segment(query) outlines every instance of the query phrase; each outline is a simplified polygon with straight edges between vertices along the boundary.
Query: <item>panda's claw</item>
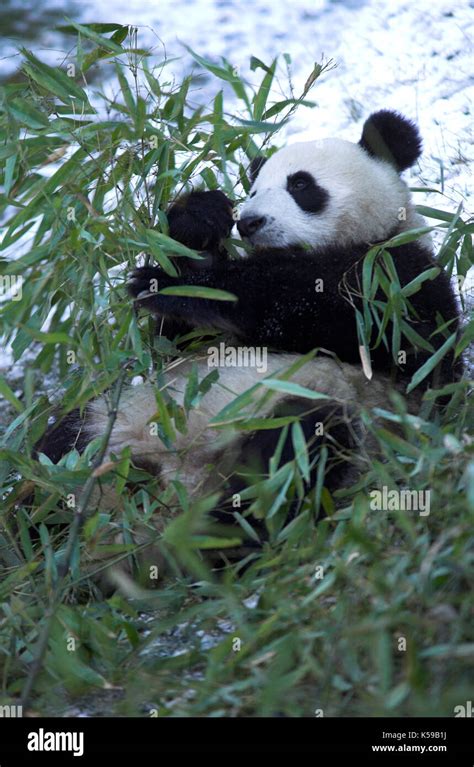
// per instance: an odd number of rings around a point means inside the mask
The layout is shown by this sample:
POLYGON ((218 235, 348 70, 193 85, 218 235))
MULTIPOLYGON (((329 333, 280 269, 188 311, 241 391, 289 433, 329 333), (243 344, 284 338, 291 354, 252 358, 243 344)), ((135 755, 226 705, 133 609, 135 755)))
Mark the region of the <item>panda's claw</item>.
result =
POLYGON ((153 297, 163 288, 174 284, 176 278, 166 274, 161 268, 151 267, 143 267, 133 270, 127 285, 129 294, 135 299, 140 298, 140 294, 145 293, 153 297))

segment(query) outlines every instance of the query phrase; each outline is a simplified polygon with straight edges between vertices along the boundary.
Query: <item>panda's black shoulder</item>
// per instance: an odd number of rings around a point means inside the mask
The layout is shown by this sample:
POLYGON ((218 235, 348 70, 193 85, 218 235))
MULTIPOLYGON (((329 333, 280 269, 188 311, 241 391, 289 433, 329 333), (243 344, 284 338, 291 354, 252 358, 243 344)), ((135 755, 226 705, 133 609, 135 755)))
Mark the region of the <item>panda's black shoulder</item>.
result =
MULTIPOLYGON (((348 284, 353 282, 360 283, 365 256, 371 247, 367 242, 359 245, 350 245, 342 247, 333 245, 314 250, 307 250, 301 247, 271 248, 256 252, 250 257, 257 267, 261 279, 255 288, 272 291, 276 282, 281 289, 280 279, 283 274, 288 274, 288 264, 294 264, 291 268, 292 278, 285 291, 288 298, 293 294, 295 302, 303 295, 314 292, 314 281, 320 277, 324 283, 324 291, 331 293, 339 293, 341 280, 346 280, 348 284)), ((405 286, 423 272, 433 267, 439 267, 439 273, 435 278, 424 282, 420 291, 412 295, 410 299, 417 307, 423 309, 423 314, 435 316, 440 311, 446 319, 455 319, 460 315, 452 284, 444 269, 437 264, 430 248, 419 242, 413 242, 395 247, 386 248, 393 259, 401 286, 405 286)))
POLYGON ((395 248, 390 248, 389 251, 394 261, 401 284, 405 285, 423 272, 434 267, 439 269, 438 275, 433 279, 424 281, 421 292, 413 294, 414 299, 417 295, 419 300, 423 300, 428 311, 433 309, 434 317, 438 311, 447 319, 459 317, 459 310, 454 289, 449 276, 445 270, 436 260, 431 250, 418 242, 406 244, 395 248))
POLYGON ((292 283, 295 288, 295 295, 297 299, 297 287, 301 282, 306 283, 313 277, 322 277, 328 280, 328 288, 332 284, 336 284, 344 271, 361 261, 369 249, 370 245, 359 245, 341 246, 335 245, 325 246, 317 249, 298 246, 293 246, 281 248, 269 248, 261 249, 252 253, 249 260, 258 266, 267 279, 271 279, 273 275, 278 275, 280 267, 287 271, 290 264, 292 271, 292 283))
POLYGON ((395 247, 386 246, 385 250, 389 252, 394 261, 401 284, 405 284, 422 272, 430 268, 435 267, 439 268, 440 275, 446 277, 446 284, 450 285, 449 279, 440 265, 436 263, 432 250, 420 242, 413 242, 395 247))

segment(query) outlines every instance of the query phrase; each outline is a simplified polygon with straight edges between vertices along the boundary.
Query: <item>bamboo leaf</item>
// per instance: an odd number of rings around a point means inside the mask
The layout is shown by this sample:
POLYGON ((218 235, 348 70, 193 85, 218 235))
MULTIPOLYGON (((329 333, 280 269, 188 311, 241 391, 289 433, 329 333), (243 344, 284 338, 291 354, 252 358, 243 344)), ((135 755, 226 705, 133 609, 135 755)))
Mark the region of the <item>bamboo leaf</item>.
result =
POLYGON ((310 478, 310 474, 309 459, 306 441, 304 433, 300 423, 297 420, 292 427, 292 440, 297 464, 306 482, 309 482, 310 478))
POLYGON ((407 393, 411 392, 422 381, 431 373, 440 361, 453 346, 456 341, 456 334, 452 334, 445 342, 429 359, 421 368, 419 368, 413 376, 407 388, 407 393))
POLYGON ((271 65, 267 70, 258 91, 253 100, 253 116, 256 121, 260 121, 264 111, 274 77, 277 60, 275 58, 271 65))
MULTIPOLYGON (((148 242, 161 249, 176 256, 182 256, 198 260, 202 258, 198 253, 164 234, 151 229, 147 229, 145 235, 148 242)), ((146 243, 137 242, 136 244, 141 247, 146 247, 146 243)))
POLYGON ((219 413, 210 420, 209 425, 213 426, 216 425, 220 425, 227 422, 238 414, 243 408, 249 406, 253 401, 254 395, 256 391, 261 385, 259 382, 241 394, 219 411, 219 413))
POLYGON ((116 63, 116 71, 119 81, 126 106, 133 117, 136 113, 137 106, 133 95, 131 89, 129 85, 126 77, 120 65, 116 63))
POLYGON ((112 40, 98 33, 99 31, 109 31, 121 29, 127 30, 128 28, 122 25, 108 24, 94 24, 82 25, 68 18, 66 18, 69 24, 63 28, 64 31, 75 30, 81 33, 81 35, 95 43, 96 45, 106 49, 116 54, 124 53, 124 49, 118 44, 112 40))
MULTIPOLYGON (((416 205, 416 211, 423 216, 439 220, 446 222, 451 223, 455 217, 455 214, 444 211, 423 205, 416 205)), ((429 190, 422 190, 425 191, 429 191, 429 190)), ((437 190, 430 190, 433 191, 437 190)))
POLYGON ((24 407, 21 402, 12 391, 3 376, 0 376, 0 393, 19 413, 23 413, 24 407))
POLYGON ((159 291, 160 294, 200 298, 222 301, 231 301, 233 302, 238 300, 234 294, 223 290, 194 285, 182 285, 174 287, 168 287, 159 291))
POLYGON ((247 120, 240 118, 236 118, 239 125, 243 126, 247 129, 252 133, 271 133, 276 132, 286 124, 283 121, 275 123, 268 122, 259 120, 247 120))
POLYGON ((33 106, 27 99, 17 98, 8 103, 9 111, 13 114, 15 118, 28 127, 34 129, 41 129, 47 127, 49 123, 48 117, 39 110, 33 106))
POLYGON ((239 430, 247 431, 270 430, 280 428, 292 423, 297 423, 298 416, 281 416, 283 417, 267 418, 250 418, 244 421, 235 419, 239 430))
MULTIPOLYGON (((128 27, 124 27, 123 25, 114 23, 93 23, 82 25, 83 29, 91 30, 98 33, 113 32, 120 30, 128 30, 128 27)), ((76 35, 77 30, 78 32, 77 24, 71 21, 71 24, 59 25, 56 28, 63 33, 76 35)))
POLYGON ((419 239, 423 235, 431 232, 437 228, 436 226, 425 226, 411 229, 396 235, 385 242, 383 247, 388 248, 395 247, 415 241, 419 239))
POLYGON ((267 110, 261 116, 263 120, 267 120, 279 113, 288 107, 293 106, 304 106, 309 108, 313 108, 317 105, 316 102, 305 100, 293 98, 294 99, 286 99, 281 101, 274 104, 267 110))
POLYGON ((433 280, 439 275, 441 271, 440 267, 433 267, 420 274, 416 277, 410 282, 403 287, 401 291, 403 296, 408 297, 419 291, 422 284, 427 280, 433 280))
POLYGON ((49 66, 37 59, 31 52, 22 47, 21 51, 26 60, 23 64, 23 68, 28 75, 51 94, 55 95, 66 104, 71 104, 71 97, 91 109, 86 92, 70 77, 61 69, 49 66))
POLYGON ((14 174, 17 158, 17 154, 12 156, 8 157, 5 163, 4 184, 4 191, 6 196, 8 197, 12 188, 14 180, 14 174))
POLYGON ((262 385, 272 390, 282 392, 296 396, 303 397, 314 400, 319 399, 331 399, 330 396, 304 387, 296 383, 275 379, 262 379, 262 385))

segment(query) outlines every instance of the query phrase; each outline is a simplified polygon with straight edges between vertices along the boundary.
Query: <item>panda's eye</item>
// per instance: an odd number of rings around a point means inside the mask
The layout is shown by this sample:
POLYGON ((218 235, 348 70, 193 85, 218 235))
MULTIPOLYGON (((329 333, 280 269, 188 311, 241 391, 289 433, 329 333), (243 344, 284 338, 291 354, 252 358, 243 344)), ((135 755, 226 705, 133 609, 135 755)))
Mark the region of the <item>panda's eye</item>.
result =
POLYGON ((301 190, 305 189, 308 185, 308 180, 302 177, 300 177, 292 180, 291 184, 291 188, 294 190, 301 190))
POLYGON ((251 198, 255 196, 256 195, 256 191, 254 191, 250 193, 249 196, 251 198))

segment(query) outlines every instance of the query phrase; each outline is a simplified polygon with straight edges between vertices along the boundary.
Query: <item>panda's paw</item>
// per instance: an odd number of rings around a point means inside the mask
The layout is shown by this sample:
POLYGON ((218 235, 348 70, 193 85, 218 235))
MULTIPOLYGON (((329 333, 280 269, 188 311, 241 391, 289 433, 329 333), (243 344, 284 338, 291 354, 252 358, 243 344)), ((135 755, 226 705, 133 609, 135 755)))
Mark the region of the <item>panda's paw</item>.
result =
POLYGON ((151 299, 156 298, 159 291, 173 284, 177 279, 167 274, 159 267, 141 267, 133 271, 127 285, 129 295, 133 297, 139 305, 147 303, 151 299))
POLYGON ((219 249, 223 240, 229 237, 234 223, 233 212, 233 204, 224 193, 218 190, 196 191, 178 198, 168 211, 169 233, 172 238, 192 249, 200 251, 215 251, 219 249))

